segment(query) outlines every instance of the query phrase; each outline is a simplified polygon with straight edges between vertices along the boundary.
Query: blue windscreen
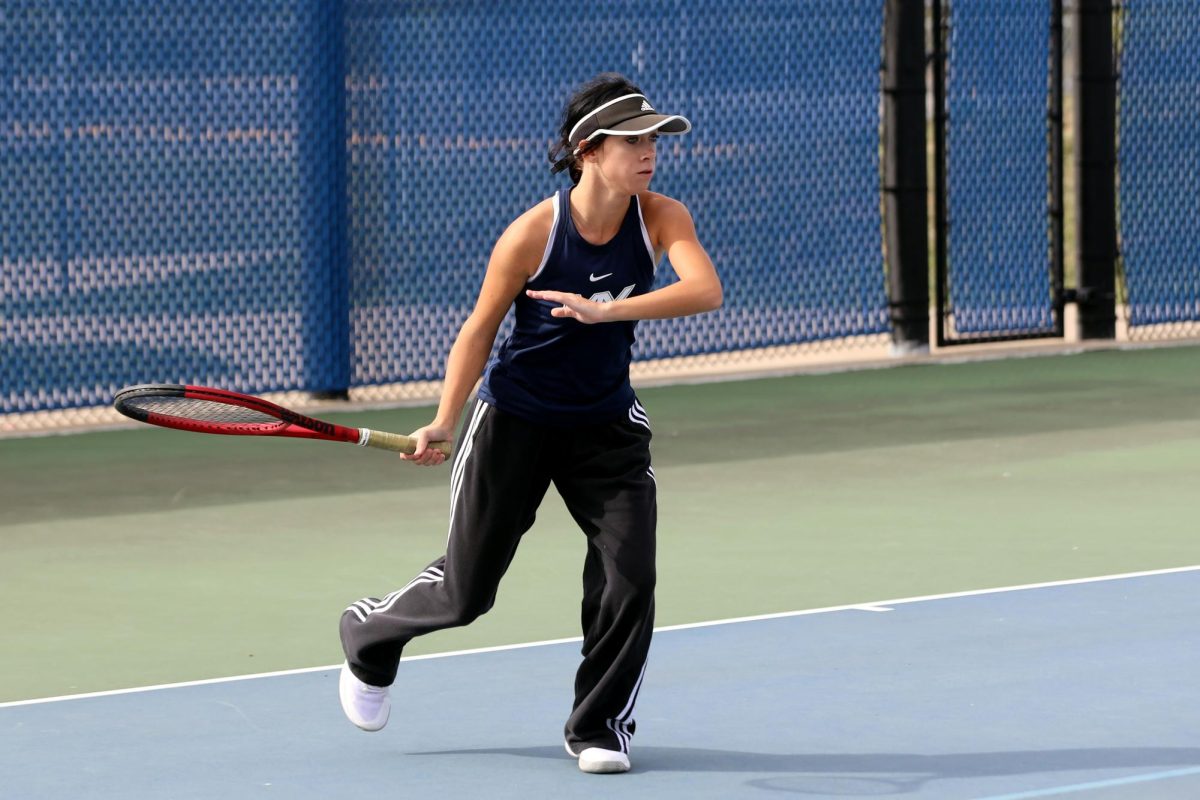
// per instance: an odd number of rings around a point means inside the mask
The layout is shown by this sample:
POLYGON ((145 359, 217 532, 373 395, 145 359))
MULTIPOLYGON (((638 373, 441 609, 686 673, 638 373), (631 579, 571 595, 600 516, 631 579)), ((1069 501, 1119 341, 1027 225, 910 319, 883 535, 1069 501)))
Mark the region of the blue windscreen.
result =
MULTIPOLYGON (((881 250, 879 196, 879 67, 882 5, 874 0, 743 3, 734 14, 724 1, 577 3, 566 16, 558 2, 521 0, 503 3, 467 2, 421 6, 358 1, 348 4, 350 157, 349 190, 352 208, 354 381, 372 383, 438 377, 453 336, 471 309, 492 245, 508 223, 566 181, 548 173, 547 151, 558 130, 560 109, 575 85, 601 71, 621 70, 645 91, 659 109, 687 115, 695 126, 690 135, 663 138, 654 188, 685 202, 726 285, 726 307, 712 315, 639 325, 638 358, 658 358, 817 340, 886 330, 886 299, 881 250)), ((660 282, 672 280, 669 264, 661 265, 660 282)))
POLYGON ((1048 108, 1051 11, 1050 0, 953 0, 949 4, 950 35, 946 76, 947 142, 948 274, 949 304, 956 333, 1034 333, 1054 328, 1049 222, 1048 108))
POLYGON ((6 2, 3 24, 4 75, 0 83, 0 227, 3 231, 2 359, 4 412, 106 403, 120 385, 142 382, 205 382, 251 390, 330 387, 346 379, 327 331, 346 327, 329 301, 330 284, 345 279, 330 270, 331 227, 324 223, 331 193, 338 191, 329 154, 337 151, 318 85, 329 63, 321 44, 329 22, 319 3, 253 2, 6 2))
MULTIPOLYGON (((509 221, 562 185, 545 162, 562 104, 574 87, 601 70, 623 71, 662 108, 686 114, 696 126, 692 134, 662 142, 654 188, 685 201, 726 285, 726 307, 712 315, 640 326, 638 359, 727 351, 883 332, 887 327, 879 194, 879 71, 883 6, 878 0, 812 0, 808 2, 607 2, 384 2, 316 0, 10 0, 0 13, 0 380, 1 413, 107 404, 118 387, 141 382, 207 383, 247 391, 322 390, 441 377, 447 351, 478 290, 492 245, 509 221)), ((661 265, 660 282, 672 280, 669 263, 661 265)))
POLYGON ((1200 4, 1192 0, 1130 0, 1125 5, 1120 53, 1119 114, 1119 225, 1130 326, 1200 321, 1200 4))

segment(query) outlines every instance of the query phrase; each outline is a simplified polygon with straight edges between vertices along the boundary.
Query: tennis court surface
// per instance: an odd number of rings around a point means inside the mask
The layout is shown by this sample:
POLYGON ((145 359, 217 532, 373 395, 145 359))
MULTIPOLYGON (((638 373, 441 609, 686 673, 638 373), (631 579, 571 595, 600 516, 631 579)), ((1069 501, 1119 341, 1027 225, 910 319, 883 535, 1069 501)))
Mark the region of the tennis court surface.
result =
POLYGON ((639 714, 645 732, 636 738, 634 773, 622 776, 584 776, 554 741, 579 643, 559 643, 409 661, 397 680, 392 724, 376 735, 359 732, 340 716, 334 669, 0 708, 0 749, 7 754, 6 782, 12 797, 173 798, 258 797, 320 798, 366 796, 695 798, 765 795, 1014 798, 1086 793, 1094 797, 1195 797, 1200 795, 1200 749, 1194 737, 1200 694, 1195 677, 1196 642, 1200 639, 1200 571, 1191 570, 960 596, 901 601, 659 632, 639 714))
MULTIPOLYGON (((1180 798, 1199 797, 1200 542, 1196 536, 1194 481, 1200 448, 1200 348, 1184 347, 917 367, 646 390, 660 497, 658 633, 638 707, 631 774, 584 776, 561 749, 576 659, 582 538, 553 496, 523 543, 492 612, 470 626, 416 640, 400 670, 392 722, 378 734, 360 733, 343 718, 336 698, 337 618, 349 600, 398 587, 435 556, 445 540, 447 472, 409 470, 385 454, 304 442, 252 442, 147 429, 0 441, 0 630, 0 795, 6 798, 511 797, 645 797, 1180 798)), ((346 420, 401 431, 423 423, 427 408, 345 413, 346 420)))

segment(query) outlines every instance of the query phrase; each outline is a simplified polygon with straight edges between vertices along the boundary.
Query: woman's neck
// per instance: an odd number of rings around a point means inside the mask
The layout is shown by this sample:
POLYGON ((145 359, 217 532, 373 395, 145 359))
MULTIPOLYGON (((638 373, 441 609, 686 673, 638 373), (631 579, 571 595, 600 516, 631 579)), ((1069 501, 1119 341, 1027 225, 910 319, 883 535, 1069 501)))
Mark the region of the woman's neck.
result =
POLYGON ((572 216, 576 229, 585 239, 594 243, 602 243, 608 241, 618 233, 630 205, 630 194, 613 191, 586 173, 570 194, 570 204, 572 216))

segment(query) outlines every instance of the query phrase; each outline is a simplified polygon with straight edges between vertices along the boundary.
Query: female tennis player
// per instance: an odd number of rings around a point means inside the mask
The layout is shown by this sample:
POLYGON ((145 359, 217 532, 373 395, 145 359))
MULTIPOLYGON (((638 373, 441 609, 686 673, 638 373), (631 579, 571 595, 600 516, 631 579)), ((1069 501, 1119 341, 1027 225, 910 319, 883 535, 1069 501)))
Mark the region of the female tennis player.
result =
POLYGON ((584 772, 627 772, 634 707, 643 678, 653 627, 655 572, 656 486, 651 464, 649 419, 629 383, 631 349, 637 320, 678 317, 716 309, 722 304, 722 286, 684 204, 648 190, 655 168, 658 135, 687 133, 692 126, 683 116, 660 114, 638 88, 618 74, 601 74, 578 90, 564 108, 560 140, 551 151, 552 172, 567 170, 573 183, 518 217, 496 242, 474 310, 449 353, 443 393, 434 421, 416 431, 417 452, 403 458, 424 467, 443 463, 445 456, 427 444, 450 439, 489 356, 501 321, 515 302, 516 326, 487 368, 474 405, 464 419, 451 475, 451 511, 446 552, 401 589, 353 603, 342 616, 340 631, 346 658, 340 681, 341 704, 350 720, 367 731, 383 728, 391 708, 386 688, 394 682, 403 648, 412 638, 435 630, 467 624, 491 608, 500 581, 551 482, 587 538, 582 606, 583 644, 572 710, 565 726, 565 746, 584 772), (666 253, 679 281, 650 292, 655 268, 666 253))

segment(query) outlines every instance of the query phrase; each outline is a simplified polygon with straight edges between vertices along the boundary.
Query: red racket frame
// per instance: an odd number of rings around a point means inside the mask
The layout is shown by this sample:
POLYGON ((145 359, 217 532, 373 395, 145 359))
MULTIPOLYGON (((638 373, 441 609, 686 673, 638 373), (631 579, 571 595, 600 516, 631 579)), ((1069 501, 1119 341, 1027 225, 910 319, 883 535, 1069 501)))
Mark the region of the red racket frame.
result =
POLYGON ((362 430, 306 416, 258 397, 227 390, 194 385, 148 384, 129 387, 118 392, 114 400, 114 407, 121 413, 133 419, 158 426, 194 432, 228 435, 273 436, 313 439, 362 444, 362 430), (144 396, 178 397, 215 402, 246 408, 275 417, 279 423, 210 422, 177 417, 130 406, 125 401, 144 396))

